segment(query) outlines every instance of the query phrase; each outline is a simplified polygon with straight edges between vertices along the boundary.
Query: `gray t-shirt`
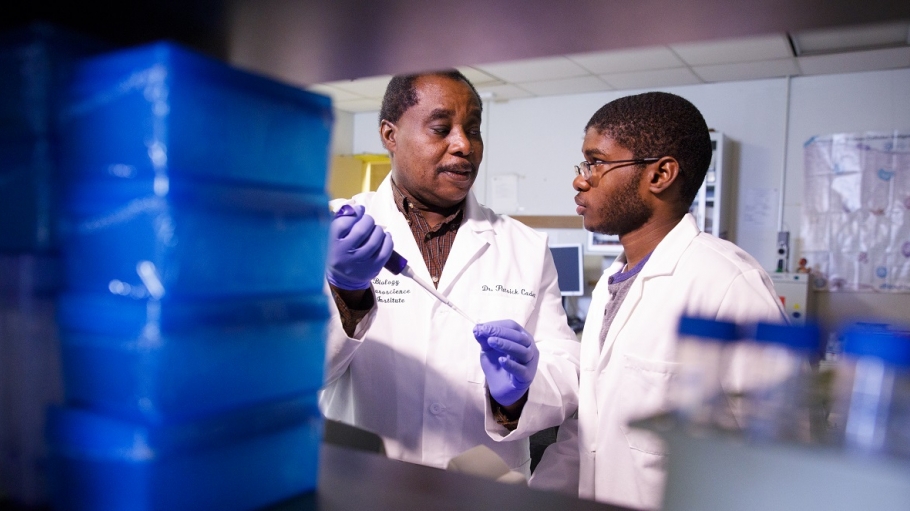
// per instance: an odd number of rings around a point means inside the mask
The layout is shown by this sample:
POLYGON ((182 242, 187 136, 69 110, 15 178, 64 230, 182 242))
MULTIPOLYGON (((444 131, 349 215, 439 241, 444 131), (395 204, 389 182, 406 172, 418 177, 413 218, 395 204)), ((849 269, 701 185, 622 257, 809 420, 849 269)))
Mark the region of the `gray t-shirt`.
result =
POLYGON ((621 271, 616 273, 608 278, 608 290, 610 294, 610 300, 606 303, 603 322, 599 337, 600 343, 600 347, 603 348, 608 331, 619 309, 634 281, 650 257, 650 253, 645 257, 631 269, 625 272, 621 271))

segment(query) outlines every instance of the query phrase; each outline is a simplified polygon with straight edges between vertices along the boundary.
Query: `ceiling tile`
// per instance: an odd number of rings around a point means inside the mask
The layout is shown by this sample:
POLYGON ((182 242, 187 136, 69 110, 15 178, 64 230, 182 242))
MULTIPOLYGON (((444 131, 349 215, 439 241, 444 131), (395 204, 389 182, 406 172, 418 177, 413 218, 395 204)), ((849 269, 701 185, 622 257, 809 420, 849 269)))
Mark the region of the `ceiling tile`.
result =
POLYGON ((382 98, 391 76, 385 75, 375 77, 361 78, 353 80, 346 80, 326 83, 327 85, 364 97, 382 98))
POLYGON ((490 95, 492 100, 495 101, 533 97, 533 94, 513 84, 504 84, 502 85, 498 85, 478 87, 477 88, 482 97, 490 95))
POLYGON ((693 72, 706 82, 738 81, 788 76, 796 76, 800 74, 800 70, 796 63, 795 58, 786 58, 766 61, 750 62, 693 67, 693 72))
POLYGON ((582 76, 589 74, 587 70, 564 56, 550 58, 538 59, 529 59, 517 61, 479 65, 474 67, 490 75, 508 82, 519 83, 582 76))
POLYGON ((655 47, 616 51, 569 55, 569 58, 595 74, 620 73, 625 72, 683 67, 685 65, 667 46, 655 47))
POLYGON ((670 47, 683 61, 692 66, 719 64, 788 58, 793 56, 787 37, 783 34, 776 34, 767 36, 731 39, 718 41, 671 45, 670 47))
POLYGON ((478 69, 466 66, 457 68, 475 87, 486 84, 500 84, 505 83, 501 80, 489 75, 478 69))
POLYGON ((535 82, 529 82, 521 84, 522 88, 538 96, 572 94, 577 94, 609 90, 612 90, 612 87, 595 76, 585 76, 581 77, 535 82))
POLYGON ((802 55, 856 50, 887 46, 910 44, 910 25, 906 22, 898 22, 820 30, 814 30, 797 32, 792 35, 797 51, 802 55))
POLYGON ((632 89, 666 87, 672 86, 698 84, 703 82, 687 68, 670 69, 607 74, 599 76, 603 80, 617 89, 632 89))
POLYGON ((331 97, 333 101, 344 101, 357 99, 361 99, 362 96, 328 85, 322 84, 311 85, 305 88, 308 90, 327 95, 331 97))
POLYGON ((333 105, 336 109, 348 112, 356 113, 361 112, 379 112, 381 105, 381 100, 373 99, 357 99, 359 100, 342 101, 334 102, 333 105))
POLYGON ((810 75, 880 70, 910 67, 910 47, 903 47, 835 54, 797 57, 797 62, 803 74, 810 75))

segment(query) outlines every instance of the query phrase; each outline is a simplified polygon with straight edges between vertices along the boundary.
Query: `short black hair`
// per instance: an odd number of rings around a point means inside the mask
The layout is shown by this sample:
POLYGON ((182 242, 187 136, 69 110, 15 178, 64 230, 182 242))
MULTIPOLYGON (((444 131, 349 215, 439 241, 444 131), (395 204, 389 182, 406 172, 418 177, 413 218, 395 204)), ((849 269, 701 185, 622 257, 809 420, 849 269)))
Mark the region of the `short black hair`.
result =
POLYGON ((585 131, 592 128, 602 135, 608 136, 621 146, 630 150, 635 158, 672 156, 678 161, 680 170, 677 179, 681 179, 680 198, 688 204, 694 200, 704 179, 711 160, 712 148, 708 127, 701 113, 691 102, 674 94, 662 92, 649 92, 641 94, 623 97, 606 104, 593 115, 586 126, 585 131))
POLYGON ((379 118, 380 123, 384 120, 394 123, 398 122, 402 115, 411 107, 417 104, 418 100, 415 84, 417 79, 424 76, 441 76, 466 83, 476 98, 482 111, 483 104, 477 91, 474 86, 460 71, 452 69, 412 74, 395 75, 390 81, 385 92, 382 103, 379 118))

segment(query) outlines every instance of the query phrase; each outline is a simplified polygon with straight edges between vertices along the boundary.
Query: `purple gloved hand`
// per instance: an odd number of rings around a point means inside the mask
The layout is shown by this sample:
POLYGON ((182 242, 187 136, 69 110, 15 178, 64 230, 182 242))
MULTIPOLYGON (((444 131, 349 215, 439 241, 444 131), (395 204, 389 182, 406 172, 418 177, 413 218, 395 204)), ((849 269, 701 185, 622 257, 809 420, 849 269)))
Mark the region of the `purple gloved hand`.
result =
POLYGON ((376 277, 392 253, 393 247, 391 235, 375 224, 372 216, 364 214, 365 210, 363 206, 354 206, 344 205, 336 214, 329 228, 329 251, 327 259, 326 276, 329 283, 338 288, 348 290, 359 290, 369 288, 371 280, 376 277))
POLYGON ((481 366, 486 378, 491 396, 501 405, 508 406, 519 400, 528 390, 536 374, 539 358, 539 352, 533 338, 523 327, 511 320, 499 320, 486 323, 481 323, 475 326, 473 332, 476 339, 481 344, 481 366))

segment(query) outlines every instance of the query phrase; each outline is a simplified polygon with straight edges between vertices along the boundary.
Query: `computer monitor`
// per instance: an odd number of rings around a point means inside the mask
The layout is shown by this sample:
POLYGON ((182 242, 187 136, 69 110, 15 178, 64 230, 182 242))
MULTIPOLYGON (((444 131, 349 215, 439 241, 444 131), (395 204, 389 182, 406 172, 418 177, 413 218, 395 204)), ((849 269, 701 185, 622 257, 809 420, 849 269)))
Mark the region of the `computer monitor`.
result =
POLYGON ((582 296, 584 292, 583 265, 583 246, 580 244, 554 244, 549 247, 554 260, 558 275, 558 282, 562 296, 582 296))

